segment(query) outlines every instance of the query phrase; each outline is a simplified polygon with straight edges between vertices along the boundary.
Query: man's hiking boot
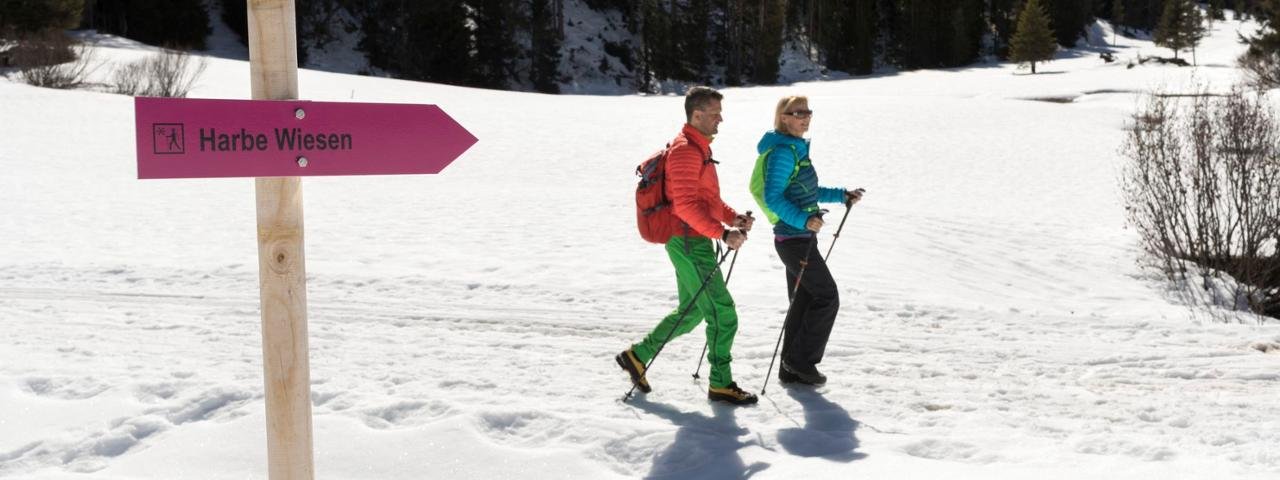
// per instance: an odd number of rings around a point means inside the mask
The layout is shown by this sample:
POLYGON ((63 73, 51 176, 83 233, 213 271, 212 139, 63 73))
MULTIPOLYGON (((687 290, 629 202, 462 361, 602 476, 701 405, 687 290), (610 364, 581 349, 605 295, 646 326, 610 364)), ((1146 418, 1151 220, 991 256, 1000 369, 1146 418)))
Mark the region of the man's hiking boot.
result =
POLYGON ((827 378, 812 365, 807 369, 797 368, 785 361, 783 361, 779 370, 779 381, 782 383, 797 383, 818 386, 826 383, 827 378))
POLYGON ((643 374, 645 368, 642 361, 641 363, 630 348, 618 354, 615 359, 619 366, 629 374, 632 382, 641 392, 646 393, 651 392, 651 388, 643 374))
POLYGON ((748 405, 758 403, 758 397, 754 394, 740 389, 734 381, 725 387, 719 388, 710 388, 708 392, 708 399, 714 401, 720 401, 736 405, 748 405))

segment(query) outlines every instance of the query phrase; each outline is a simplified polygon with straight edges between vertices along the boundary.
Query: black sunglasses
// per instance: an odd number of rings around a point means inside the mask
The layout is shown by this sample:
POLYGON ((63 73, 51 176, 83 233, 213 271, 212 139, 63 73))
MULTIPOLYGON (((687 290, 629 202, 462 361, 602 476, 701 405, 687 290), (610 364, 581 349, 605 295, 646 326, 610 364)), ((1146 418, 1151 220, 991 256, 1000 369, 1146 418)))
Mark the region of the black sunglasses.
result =
POLYGON ((784 115, 789 115, 799 119, 803 119, 811 117, 813 114, 813 110, 804 109, 806 110, 799 110, 787 112, 784 112, 784 115))

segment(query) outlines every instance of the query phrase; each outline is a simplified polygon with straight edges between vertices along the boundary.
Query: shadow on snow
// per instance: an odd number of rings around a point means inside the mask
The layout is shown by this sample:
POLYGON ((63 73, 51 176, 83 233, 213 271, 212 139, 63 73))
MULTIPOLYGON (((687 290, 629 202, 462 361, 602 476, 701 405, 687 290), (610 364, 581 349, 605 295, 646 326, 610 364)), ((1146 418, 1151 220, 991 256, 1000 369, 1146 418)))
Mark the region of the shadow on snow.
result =
MULTIPOLYGON (((758 437, 743 439, 750 431, 738 425, 735 417, 739 407, 712 403, 713 417, 697 412, 685 412, 666 404, 651 402, 641 396, 634 399, 632 405, 650 414, 666 419, 678 428, 670 446, 655 456, 652 467, 644 479, 692 478, 721 479, 747 479, 768 468, 769 463, 757 462, 747 465, 738 453, 742 448, 754 445, 764 447, 758 437)), ((826 398, 816 390, 804 387, 786 388, 788 396, 800 404, 804 412, 803 426, 796 420, 796 427, 780 430, 777 434, 777 443, 785 453, 798 457, 817 458, 846 463, 866 458, 866 454, 857 451, 860 445, 855 433, 861 424, 850 416, 847 410, 826 398)))

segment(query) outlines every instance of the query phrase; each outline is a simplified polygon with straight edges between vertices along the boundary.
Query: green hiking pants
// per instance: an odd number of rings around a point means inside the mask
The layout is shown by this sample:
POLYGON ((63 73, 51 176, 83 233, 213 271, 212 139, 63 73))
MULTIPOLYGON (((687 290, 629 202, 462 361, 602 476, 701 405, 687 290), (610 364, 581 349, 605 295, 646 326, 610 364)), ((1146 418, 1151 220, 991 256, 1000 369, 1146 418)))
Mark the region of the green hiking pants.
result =
POLYGON ((688 238, 677 236, 666 242, 666 250, 675 268, 680 302, 680 306, 666 316, 652 332, 640 343, 633 345, 633 351, 641 362, 648 363, 665 342, 689 332, 703 320, 707 322, 706 333, 710 371, 709 383, 712 388, 722 388, 733 382, 730 366, 731 358, 730 352, 737 329, 737 318, 734 302, 729 293, 721 273, 717 268, 717 257, 711 240, 704 238, 688 238), (710 273, 710 279, 701 293, 694 297, 710 273), (695 305, 681 319, 681 314, 691 302, 695 305))

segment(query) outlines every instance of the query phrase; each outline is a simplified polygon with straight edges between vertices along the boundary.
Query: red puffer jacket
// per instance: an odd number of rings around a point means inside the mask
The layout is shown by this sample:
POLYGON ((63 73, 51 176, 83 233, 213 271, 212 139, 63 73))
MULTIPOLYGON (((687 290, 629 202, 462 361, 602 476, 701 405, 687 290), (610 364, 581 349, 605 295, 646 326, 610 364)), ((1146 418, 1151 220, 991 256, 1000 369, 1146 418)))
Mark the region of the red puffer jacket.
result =
MULTIPOLYGON (((716 163, 711 160, 710 140, 692 126, 686 124, 679 135, 673 141, 666 161, 665 172, 666 195, 672 204, 677 223, 681 221, 690 227, 689 234, 720 240, 724 231, 724 224, 733 224, 737 213, 726 205, 720 197, 716 163)), ((684 233, 683 225, 675 225, 674 231, 684 233)))

